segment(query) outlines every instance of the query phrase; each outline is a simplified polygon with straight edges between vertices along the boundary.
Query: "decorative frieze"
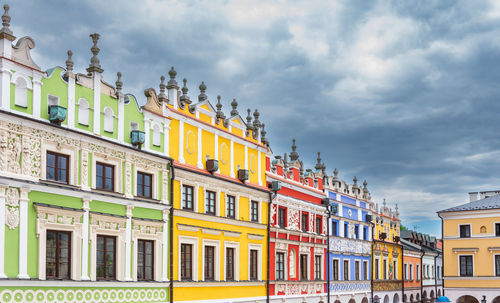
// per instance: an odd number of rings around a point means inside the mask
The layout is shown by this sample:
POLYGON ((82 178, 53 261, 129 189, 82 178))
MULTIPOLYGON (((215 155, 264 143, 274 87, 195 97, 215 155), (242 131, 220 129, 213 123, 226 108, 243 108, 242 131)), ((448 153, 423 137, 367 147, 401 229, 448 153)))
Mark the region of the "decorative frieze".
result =
POLYGON ((325 284, 321 282, 305 282, 299 283, 296 281, 291 282, 279 282, 275 284, 277 295, 296 295, 307 294, 311 295, 314 294, 323 293, 325 284))
POLYGON ((367 255, 371 254, 371 242, 359 240, 342 238, 335 237, 330 239, 330 251, 336 251, 346 253, 364 254, 367 255))
POLYGON ((330 281, 330 291, 337 293, 343 293, 364 292, 370 292, 371 290, 371 284, 370 280, 367 280, 363 281, 330 281))
POLYGON ((299 230, 299 210, 293 209, 288 209, 288 221, 287 228, 290 230, 299 230))

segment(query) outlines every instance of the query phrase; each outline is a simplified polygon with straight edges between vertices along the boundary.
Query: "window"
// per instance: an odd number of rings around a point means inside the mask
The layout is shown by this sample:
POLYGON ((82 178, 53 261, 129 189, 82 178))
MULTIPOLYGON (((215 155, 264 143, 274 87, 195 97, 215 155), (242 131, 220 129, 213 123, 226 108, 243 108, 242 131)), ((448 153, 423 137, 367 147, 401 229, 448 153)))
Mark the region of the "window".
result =
POLYGON ((113 122, 114 115, 113 111, 110 107, 106 107, 104 110, 104 131, 106 132, 113 133, 114 127, 114 120, 113 122))
POLYGON ((226 280, 230 281, 235 280, 234 273, 234 253, 235 249, 231 247, 227 247, 226 250, 226 280))
POLYGON ((413 264, 409 264, 409 280, 413 281, 414 279, 413 268, 413 264))
POLYGON ((368 280, 368 263, 367 261, 363 261, 363 280, 368 280))
POLYGON ((384 279, 388 279, 387 264, 387 260, 383 260, 383 269, 384 279))
POLYGON ((250 280, 258 280, 258 251, 256 250, 251 249, 250 252, 250 280))
POLYGON ((189 210, 193 210, 193 186, 183 185, 182 190, 182 208, 185 209, 189 210))
POLYGON ((192 280, 192 248, 193 248, 192 244, 181 244, 181 280, 192 280))
POLYGON ((500 223, 495 223, 495 234, 498 238, 500 235, 500 223))
POLYGON ((354 238, 357 239, 358 239, 359 235, 359 227, 356 225, 355 224, 354 231, 354 238))
POLYGON ((116 280, 116 238, 117 237, 111 236, 97 235, 97 259, 96 264, 97 268, 96 272, 96 276, 98 280, 116 280))
POLYGON ((337 236, 337 223, 338 222, 334 221, 332 223, 332 234, 333 236, 337 236))
POLYGON ((355 261, 355 280, 360 280, 360 261, 355 261))
POLYGON ((301 220, 301 228, 303 232, 307 232, 308 230, 308 214, 306 213, 302 213, 301 220))
POLYGON ((212 191, 206 191, 206 196, 205 213, 214 215, 216 214, 215 207, 216 193, 212 191))
POLYGON ((301 254, 300 257, 300 279, 303 280, 307 280, 308 278, 307 272, 308 268, 307 260, 308 256, 304 254, 301 254))
POLYGON ((404 277, 404 280, 408 280, 408 276, 407 265, 405 262, 403 270, 404 277))
POLYGON ((53 231, 49 230, 46 234, 46 279, 70 279, 71 263, 71 233, 62 231, 53 231))
POLYGON ((69 156, 52 152, 47 152, 46 173, 46 179, 64 183, 69 183, 68 179, 69 175, 69 156))
POLYGON ((380 278, 379 263, 379 259, 376 259, 375 262, 375 279, 379 280, 380 278))
POLYGON ((214 255, 215 251, 215 247, 213 246, 205 246, 204 273, 204 280, 214 280, 215 276, 214 274, 215 262, 215 257, 214 255))
POLYGON ((229 218, 235 218, 235 197, 233 196, 228 195, 227 197, 226 206, 226 216, 229 218))
POLYGON ((145 197, 148 198, 152 198, 152 176, 153 175, 145 173, 139 172, 137 174, 137 196, 145 197))
POLYGON ((137 280, 146 280, 150 281, 154 279, 154 241, 150 240, 138 240, 137 245, 138 243, 137 254, 137 280))
POLYGON ((101 190, 110 191, 114 191, 114 166, 98 162, 96 164, 96 188, 101 190))
POLYGON ((348 238, 348 228, 349 230, 348 225, 348 223, 346 223, 348 222, 344 223, 344 238, 348 238))
POLYGON ((278 225, 282 228, 286 227, 286 209, 281 207, 279 207, 278 212, 278 225))
POLYGON ((460 276, 473 276, 473 261, 472 256, 460 256, 460 276))
POLYGON ((333 261, 333 280, 334 280, 338 281, 339 279, 339 260, 335 259, 333 261))
POLYGON ((78 107, 79 105, 78 112, 78 123, 82 125, 89 125, 89 102, 85 99, 81 98, 83 99, 79 99, 78 107))
POLYGON ((257 201, 251 201, 251 221, 256 222, 260 221, 259 220, 259 202, 257 201))
POLYGON ((315 256, 315 279, 317 280, 321 280, 321 275, 322 261, 322 257, 320 256, 315 256))
POLYGON ((160 130, 160 126, 157 124, 156 123, 153 127, 153 145, 155 146, 159 146, 161 145, 160 138, 161 140, 160 130))
POLYGON ((470 231, 470 225, 460 225, 460 238, 469 238, 471 236, 470 231))
POLYGON ((18 77, 15 81, 15 105, 23 107, 27 107, 28 106, 27 99, 27 84, 26 80, 22 77, 18 77))
POLYGON ((315 228, 316 226, 316 232, 317 234, 321 234, 322 232, 322 218, 319 216, 317 216, 315 221, 316 225, 315 228))
POLYGON ((348 260, 344 260, 343 263, 343 280, 347 281, 348 279, 349 281, 349 262, 348 260))
POLYGON ((367 227, 363 227, 363 239, 365 240, 369 240, 368 237, 368 229, 367 227))
POLYGON ((393 260, 393 279, 397 279, 398 278, 397 271, 398 267, 397 265, 397 261, 395 260, 393 260))
POLYGON ((418 263, 416 266, 416 273, 417 281, 421 280, 420 279, 420 273, 421 275, 420 270, 420 266, 418 263))
POLYGON ((276 255, 276 280, 284 280, 284 253, 278 252, 276 255))

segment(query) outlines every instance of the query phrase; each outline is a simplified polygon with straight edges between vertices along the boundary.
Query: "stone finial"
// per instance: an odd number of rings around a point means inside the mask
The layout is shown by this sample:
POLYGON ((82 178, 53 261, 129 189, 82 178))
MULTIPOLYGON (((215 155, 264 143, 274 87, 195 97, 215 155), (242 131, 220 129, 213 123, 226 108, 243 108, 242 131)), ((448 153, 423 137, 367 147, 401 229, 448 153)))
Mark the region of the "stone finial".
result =
POLYGON ((186 103, 187 104, 191 104, 191 102, 192 102, 187 94, 189 90, 187 86, 187 80, 185 77, 183 80, 183 86, 181 90, 182 91, 182 95, 180 97, 180 107, 183 109, 186 103))
POLYGON ((367 189, 367 184, 368 184, 366 180, 364 180, 363 184, 363 188, 366 189, 367 189))
POLYGON ((219 123, 219 121, 225 119, 225 116, 223 112, 222 111, 222 105, 220 101, 221 100, 221 96, 219 94, 217 97, 218 102, 217 100, 216 109, 217 107, 216 113, 217 123, 219 123))
POLYGON ((100 65, 100 61, 98 57, 96 56, 99 54, 100 50, 98 46, 97 47, 97 43, 100 37, 100 35, 96 33, 90 35, 90 38, 91 36, 93 42, 93 46, 91 47, 91 51, 93 55, 93 57, 91 58, 89 67, 87 69, 89 76, 93 74, 95 72, 100 73, 104 72, 100 65))
POLYGON ((284 155, 283 161, 284 163, 284 170, 286 171, 288 167, 288 156, 286 152, 284 155))
POLYGON ((162 75, 160 78, 160 85, 159 83, 160 92, 158 96, 158 100, 161 102, 168 102, 168 98, 166 94, 165 95, 166 86, 164 82, 165 81, 165 77, 162 75))
POLYGON ((258 110, 256 108, 253 114, 254 117, 253 126, 256 130, 257 129, 259 128, 261 123, 260 124, 259 118, 260 114, 258 110))
POLYGON ((66 62, 65 60, 66 66, 66 71, 68 72, 72 72, 73 70, 74 63, 72 59, 72 54, 73 54, 71 50, 68 50, 67 53, 68 56, 66 62))
POLYGON ((201 102, 207 100, 207 96, 206 96, 205 92, 207 88, 207 87, 203 81, 202 81, 200 85, 199 86, 200 93, 198 97, 198 101, 201 102))
POLYGON ((317 152, 317 162, 315 166, 315 169, 320 170, 321 170, 323 166, 322 164, 322 160, 320 154, 320 152, 317 152))
POLYGON ((247 122, 247 128, 251 130, 253 130, 252 122, 251 109, 247 109, 247 112, 248 114, 246 118, 247 122))
POLYGON ((334 179, 338 179, 338 170, 339 169, 335 168, 333 174, 334 172, 334 179))
POLYGON ((175 78, 177 74, 173 66, 172 66, 168 73, 169 73, 170 79, 168 82, 167 87, 167 89, 178 89, 178 84, 175 78))
POLYGON ((11 18, 9 14, 8 13, 9 9, 9 5, 5 4, 3 7, 4 9, 4 13, 1 18, 3 27, 0 30, 0 39, 6 39, 10 41, 16 40, 11 29, 10 28, 10 24, 11 18))
POLYGON ((238 104, 235 98, 233 98, 233 101, 231 103, 232 109, 230 113, 231 116, 235 116, 239 114, 237 108, 238 104))
POLYGON ((290 153, 290 157, 291 161, 294 161, 298 159, 299 157, 298 153, 296 151, 296 140, 294 139, 291 141, 293 142, 292 145, 292 152, 290 153))
POLYGON ((357 186, 357 182, 358 180, 356 176, 354 176, 353 180, 354 184, 352 185, 357 186))
POLYGON ((265 131, 265 125, 263 122, 261 125, 261 141, 264 145, 268 145, 269 142, 267 138, 266 137, 267 131, 265 131))
POLYGON ((122 80, 122 76, 121 72, 118 72, 117 75, 117 79, 115 83, 116 87, 116 93, 121 92, 123 84, 122 80))

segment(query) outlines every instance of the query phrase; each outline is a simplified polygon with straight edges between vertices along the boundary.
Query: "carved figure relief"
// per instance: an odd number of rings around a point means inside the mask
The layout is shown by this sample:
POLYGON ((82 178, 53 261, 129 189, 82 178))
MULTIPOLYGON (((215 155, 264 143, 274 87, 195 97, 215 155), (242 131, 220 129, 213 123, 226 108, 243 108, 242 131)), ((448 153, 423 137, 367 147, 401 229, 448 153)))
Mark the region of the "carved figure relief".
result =
POLYGON ((12 134, 10 134, 8 142, 7 156, 8 162, 8 170, 9 172, 19 174, 21 171, 20 163, 21 147, 21 142, 20 135, 12 134))
POLYGON ((307 229, 311 232, 315 232, 315 227, 314 220, 315 222, 315 217, 312 213, 308 216, 309 222, 309 229, 307 229))
POLYGON ((125 193, 127 196, 131 196, 132 195, 131 191, 132 181, 132 173, 131 162, 127 161, 125 167, 126 167, 125 178, 125 193))
POLYGON ((277 207, 279 207, 275 204, 273 204, 271 208, 271 225, 277 224, 274 222, 276 222, 275 218, 277 211, 277 207))
POLYGON ((41 171, 40 162, 41 164, 41 153, 40 142, 38 139, 24 135, 22 139, 23 150, 22 159, 22 170, 24 175, 35 177, 40 177, 41 171))

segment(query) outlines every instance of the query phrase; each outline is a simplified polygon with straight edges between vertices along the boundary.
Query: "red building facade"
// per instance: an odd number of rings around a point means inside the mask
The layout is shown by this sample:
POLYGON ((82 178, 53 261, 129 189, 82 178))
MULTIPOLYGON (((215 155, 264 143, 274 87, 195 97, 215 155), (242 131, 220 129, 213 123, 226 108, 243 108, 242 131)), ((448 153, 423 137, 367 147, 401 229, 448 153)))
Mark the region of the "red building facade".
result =
POLYGON ((280 181, 281 187, 274 198, 271 205, 269 258, 270 264, 269 272, 270 276, 270 296, 271 302, 299 302, 317 302, 325 298, 326 288, 327 224, 326 209, 322 200, 327 197, 323 192, 323 185, 324 167, 318 153, 318 161, 314 170, 308 169, 304 171, 303 163, 299 159, 294 140, 289 162, 286 153, 283 158, 276 156, 274 160, 267 158, 266 174, 268 182, 280 181))

